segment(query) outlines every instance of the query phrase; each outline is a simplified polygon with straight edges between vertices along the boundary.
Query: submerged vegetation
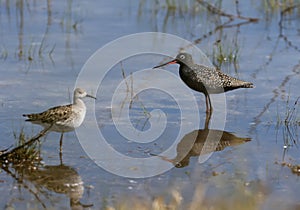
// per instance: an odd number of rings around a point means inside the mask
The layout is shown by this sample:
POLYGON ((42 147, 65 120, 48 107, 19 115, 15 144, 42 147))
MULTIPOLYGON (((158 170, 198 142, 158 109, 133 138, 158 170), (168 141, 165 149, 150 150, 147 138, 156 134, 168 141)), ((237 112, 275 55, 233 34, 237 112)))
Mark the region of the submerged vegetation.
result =
POLYGON ((47 133, 48 129, 43 130, 35 136, 31 138, 29 138, 25 133, 23 128, 19 133, 14 132, 14 137, 16 141, 16 145, 13 147, 11 147, 1 151, 0 156, 0 162, 1 168, 6 168, 8 171, 8 168, 12 167, 13 168, 21 168, 22 170, 26 168, 29 169, 32 167, 36 167, 40 162, 41 161, 40 152, 40 148, 38 147, 39 141, 39 139, 47 133))
POLYGON ((289 12, 292 12, 292 8, 296 7, 300 7, 299 6, 300 1, 298 0, 264 0, 262 1, 261 2, 262 6, 262 11, 264 15, 268 17, 272 14, 277 13, 275 12, 289 10, 289 12))
POLYGON ((295 145, 295 146, 299 144, 299 128, 300 124, 299 107, 299 103, 300 97, 298 97, 295 101, 291 103, 290 101, 290 97, 288 97, 285 107, 285 112, 283 116, 282 115, 278 113, 277 120, 277 124, 276 126, 278 130, 281 126, 283 129, 282 128, 283 132, 284 150, 291 146, 295 145))
MULTIPOLYGON (((56 48, 61 48, 60 43, 54 42, 52 37, 55 27, 59 26, 64 34, 61 38, 65 43, 66 48, 71 48, 71 35, 73 32, 78 33, 80 30, 80 26, 83 21, 83 14, 71 11, 74 10, 73 1, 66 1, 67 9, 60 14, 62 16, 60 21, 56 21, 55 7, 53 9, 53 2, 50 0, 45 1, 44 9, 46 16, 40 19, 40 13, 36 12, 38 9, 36 4, 31 1, 18 0, 18 1, 9 0, 1 3, 1 7, 3 7, 5 12, 0 14, 0 23, 3 31, 14 34, 11 36, 2 36, 5 34, 1 34, 0 49, 0 60, 7 60, 8 58, 12 60, 17 60, 17 62, 24 62, 29 70, 34 64, 40 64, 41 66, 50 61, 53 66, 55 63, 54 56, 55 52, 61 50, 56 48), (42 32, 36 33, 35 28, 36 24, 43 25, 42 32), (16 30, 15 31, 8 27, 12 20, 15 20, 16 30), (15 19, 10 16, 15 13, 17 18, 15 19)), ((68 58, 71 60, 74 58, 68 58)))
POLYGON ((300 109, 299 103, 300 97, 298 97, 295 101, 291 103, 290 101, 290 97, 288 96, 286 103, 284 116, 278 114, 277 119, 276 131, 280 129, 282 131, 283 145, 283 156, 281 164, 277 161, 276 160, 275 164, 279 164, 284 167, 286 167, 290 168, 291 172, 296 175, 300 176, 300 165, 296 163, 299 162, 296 157, 291 157, 288 159, 284 158, 287 152, 291 147, 295 147, 298 148, 299 146, 299 138, 300 118, 299 107, 300 109))
POLYGON ((218 67, 219 68, 221 68, 223 64, 233 64, 235 68, 236 71, 238 67, 238 61, 239 47, 236 42, 235 46, 231 41, 224 44, 224 43, 218 40, 215 44, 214 48, 213 49, 213 53, 212 58, 214 65, 218 67))

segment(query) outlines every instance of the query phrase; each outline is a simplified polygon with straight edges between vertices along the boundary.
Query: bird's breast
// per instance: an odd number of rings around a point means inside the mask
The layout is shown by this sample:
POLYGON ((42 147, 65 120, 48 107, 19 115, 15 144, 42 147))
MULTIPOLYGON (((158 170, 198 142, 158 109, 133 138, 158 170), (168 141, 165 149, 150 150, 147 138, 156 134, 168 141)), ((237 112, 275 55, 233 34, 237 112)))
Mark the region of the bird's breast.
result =
POLYGON ((73 116, 74 115, 72 122, 73 120, 73 124, 74 128, 75 128, 79 127, 82 123, 84 119, 86 114, 86 110, 85 107, 82 108, 74 110, 73 116))
POLYGON ((180 70, 179 73, 180 77, 185 84, 190 88, 196 91, 200 92, 204 92, 206 91, 203 83, 202 82, 193 71, 186 71, 180 70))

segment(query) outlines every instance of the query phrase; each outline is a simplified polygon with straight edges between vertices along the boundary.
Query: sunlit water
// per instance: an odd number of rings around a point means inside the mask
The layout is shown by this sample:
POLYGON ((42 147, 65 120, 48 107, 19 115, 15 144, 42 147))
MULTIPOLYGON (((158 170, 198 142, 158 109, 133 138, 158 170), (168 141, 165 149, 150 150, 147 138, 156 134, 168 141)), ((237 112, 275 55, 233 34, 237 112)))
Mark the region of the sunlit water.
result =
MULTIPOLYGON (((248 138, 252 140, 215 152, 205 163, 199 164, 197 155, 191 156, 188 164, 151 178, 139 179, 124 178, 112 174, 97 166, 83 150, 74 132, 66 133, 63 144, 63 163, 66 167, 61 169, 76 182, 83 181, 76 195, 56 191, 36 181, 25 173, 22 183, 17 178, 2 170, 0 174, 1 197, 0 204, 2 208, 9 206, 19 208, 25 205, 29 208, 49 208, 70 207, 75 198, 81 200, 79 206, 93 204, 96 209, 114 204, 128 197, 140 197, 146 199, 164 195, 167 201, 170 197, 170 192, 176 188, 181 194, 185 203, 191 202, 199 185, 206 189, 207 202, 226 202, 233 206, 236 202, 240 205, 246 196, 237 195, 241 192, 252 195, 253 202, 265 209, 276 207, 280 209, 299 204, 299 177, 281 163, 299 164, 298 138, 299 134, 299 106, 295 105, 294 120, 298 122, 291 125, 292 132, 288 133, 283 123, 288 109, 292 109, 299 94, 298 88, 300 79, 299 52, 299 16, 297 9, 283 17, 280 28, 280 11, 240 1, 239 8, 243 16, 260 18, 259 22, 237 25, 245 20, 238 19, 230 23, 230 28, 214 29, 228 18, 208 14, 202 6, 194 10, 170 11, 149 1, 112 1, 84 2, 76 1, 54 2, 47 2, 0 1, 0 41, 1 74, 0 87, 0 113, 1 149, 15 144, 14 132, 18 135, 23 128, 26 135, 32 136, 42 128, 24 122, 21 114, 42 111, 52 106, 70 102, 73 88, 77 77, 84 63, 96 50, 105 44, 124 35, 140 32, 158 31, 177 35, 192 42, 201 38, 201 42, 196 45, 211 58, 218 49, 216 41, 220 39, 226 52, 238 48, 237 68, 225 62, 222 66, 223 71, 244 80, 253 82, 256 88, 237 90, 226 94, 227 115, 224 131, 233 133, 238 137, 248 138), (257 194, 260 198, 254 199, 257 194)), ((116 151, 132 157, 148 158, 150 153, 158 154, 169 148, 177 136, 181 123, 189 123, 189 116, 182 119, 177 104, 169 95, 157 90, 144 91, 134 98, 130 112, 132 124, 140 131, 150 130, 149 113, 155 109, 161 109, 167 116, 168 122, 165 131, 156 141, 144 144, 129 141, 117 132, 112 120, 111 109, 111 93, 124 78, 139 70, 153 67, 163 61, 164 57, 156 55, 144 55, 130 58, 114 66, 106 77, 99 90, 87 89, 89 93, 96 95, 95 110, 98 126, 104 136, 116 151)), ((60 164, 58 149, 59 145, 59 133, 50 133, 42 140, 41 153, 44 164, 54 166, 60 164)), ((204 129, 205 113, 205 103, 203 94, 195 93, 200 112, 200 124, 197 129, 192 124, 189 132, 204 129)), ((223 2, 222 8, 226 13, 236 14, 235 4, 223 2)), ((169 66, 163 68, 177 75, 178 66, 169 66)), ((86 102, 90 108, 91 101, 87 99, 86 102)), ((175 154, 167 159, 175 159, 175 154)), ((187 100, 185 109, 189 109, 187 100)), ((82 126, 89 126, 88 121, 82 126)))

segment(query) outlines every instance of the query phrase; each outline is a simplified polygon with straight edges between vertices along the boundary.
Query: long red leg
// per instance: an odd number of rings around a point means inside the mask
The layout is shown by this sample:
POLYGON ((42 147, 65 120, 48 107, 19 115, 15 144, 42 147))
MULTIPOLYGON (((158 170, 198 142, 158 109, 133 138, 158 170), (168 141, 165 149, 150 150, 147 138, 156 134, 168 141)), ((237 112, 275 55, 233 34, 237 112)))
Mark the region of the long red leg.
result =
POLYGON ((213 109, 212 107, 210 98, 209 94, 205 94, 206 104, 206 112, 208 113, 212 113, 213 109))
POLYGON ((60 150, 59 148, 60 154, 62 152, 62 148, 63 134, 65 133, 62 133, 60 139, 60 150))

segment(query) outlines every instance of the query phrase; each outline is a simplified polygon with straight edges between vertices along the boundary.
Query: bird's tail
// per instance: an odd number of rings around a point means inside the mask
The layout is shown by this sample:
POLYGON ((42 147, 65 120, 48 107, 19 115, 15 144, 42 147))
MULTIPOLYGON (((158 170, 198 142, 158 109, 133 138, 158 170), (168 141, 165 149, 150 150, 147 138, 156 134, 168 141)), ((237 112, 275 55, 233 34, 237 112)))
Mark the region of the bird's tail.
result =
POLYGON ((246 88, 254 88, 254 87, 253 83, 249 82, 246 82, 242 83, 241 87, 246 88))
POLYGON ((27 121, 34 121, 38 120, 39 115, 37 114, 24 114, 21 116, 29 118, 25 120, 27 121))

